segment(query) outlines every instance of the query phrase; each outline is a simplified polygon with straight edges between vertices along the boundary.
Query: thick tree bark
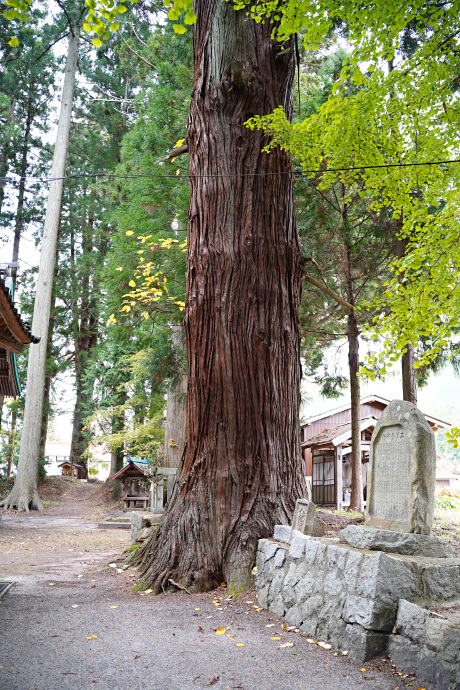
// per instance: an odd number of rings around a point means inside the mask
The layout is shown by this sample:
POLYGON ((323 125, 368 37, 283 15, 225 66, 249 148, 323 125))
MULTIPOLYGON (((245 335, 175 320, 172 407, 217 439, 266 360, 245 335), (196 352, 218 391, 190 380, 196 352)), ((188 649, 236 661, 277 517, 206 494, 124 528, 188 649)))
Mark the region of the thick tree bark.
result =
POLYGON ((141 548, 143 583, 158 592, 172 578, 195 590, 208 590, 225 580, 230 590, 241 591, 250 585, 258 538, 271 536, 274 524, 290 522, 297 499, 304 495, 299 447, 300 351, 299 303, 301 286, 300 249, 294 217, 290 158, 283 152, 262 153, 263 134, 245 129, 244 122, 254 114, 265 115, 281 104, 289 115, 292 110, 293 53, 270 39, 271 25, 257 24, 222 0, 197 0, 193 91, 188 121, 188 148, 190 156, 191 191, 185 327, 187 340, 188 378, 186 443, 173 494, 156 535, 141 548))
MULTIPOLYGON (((175 386, 169 388, 167 392, 167 402, 165 426, 164 459, 164 466, 170 468, 177 468, 184 451, 186 423, 187 397, 187 377, 183 376, 175 386)), ((172 325, 172 339, 175 349, 182 352, 185 348, 185 335, 183 325, 172 325)))
POLYGON ((13 489, 3 503, 4 507, 27 511, 31 508, 41 509, 41 502, 38 495, 37 477, 38 473, 46 368, 46 356, 51 300, 63 186, 63 178, 65 174, 69 141, 74 87, 77 64, 79 35, 77 26, 70 33, 60 111, 53 162, 50 176, 57 179, 50 184, 42 243, 32 326, 32 332, 41 337, 40 344, 31 346, 29 354, 27 380, 27 393, 17 475, 13 489))

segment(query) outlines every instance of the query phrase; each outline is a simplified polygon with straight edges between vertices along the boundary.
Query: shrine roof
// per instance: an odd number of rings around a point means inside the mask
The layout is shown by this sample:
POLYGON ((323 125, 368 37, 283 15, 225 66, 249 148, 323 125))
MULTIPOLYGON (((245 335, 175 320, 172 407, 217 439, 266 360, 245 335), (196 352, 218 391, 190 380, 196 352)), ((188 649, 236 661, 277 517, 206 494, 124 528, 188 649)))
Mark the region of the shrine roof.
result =
POLYGON ((141 474, 145 476, 149 476, 147 469, 150 465, 150 462, 147 460, 135 458, 127 456, 126 460, 128 461, 126 465, 114 475, 110 479, 117 479, 127 472, 128 469, 136 468, 141 474))

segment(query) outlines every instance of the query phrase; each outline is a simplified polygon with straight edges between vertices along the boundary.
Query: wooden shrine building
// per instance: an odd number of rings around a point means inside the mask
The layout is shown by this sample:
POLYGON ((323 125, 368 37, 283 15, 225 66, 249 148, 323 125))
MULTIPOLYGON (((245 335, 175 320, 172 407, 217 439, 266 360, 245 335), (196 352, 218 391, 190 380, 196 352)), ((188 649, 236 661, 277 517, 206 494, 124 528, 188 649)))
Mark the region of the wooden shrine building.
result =
POLYGON ((58 464, 59 469, 60 468, 62 476, 70 476, 78 478, 82 478, 82 474, 84 469, 83 465, 76 463, 71 463, 70 459, 65 459, 62 463, 58 464))
POLYGON ((123 492, 124 510, 147 509, 150 503, 151 465, 149 461, 128 456, 126 458, 127 463, 116 474, 111 477, 112 480, 118 479, 122 482, 123 492))
POLYGON ((38 343, 40 338, 32 335, 28 324, 22 320, 18 311, 14 305, 13 296, 13 279, 9 276, 8 264, 0 264, 0 396, 15 397, 21 395, 21 390, 16 361, 16 355, 22 352, 27 344, 38 343))
MULTIPOLYGON (((338 509, 349 503, 351 491, 351 403, 311 417, 301 423, 301 446, 306 478, 311 487, 312 501, 317 504, 334 506, 338 509)), ((361 451, 364 494, 366 497, 367 478, 369 463, 369 454, 371 437, 377 421, 390 401, 379 396, 370 395, 361 399, 361 451)), ((450 423, 425 415, 433 431, 451 428, 450 423)))

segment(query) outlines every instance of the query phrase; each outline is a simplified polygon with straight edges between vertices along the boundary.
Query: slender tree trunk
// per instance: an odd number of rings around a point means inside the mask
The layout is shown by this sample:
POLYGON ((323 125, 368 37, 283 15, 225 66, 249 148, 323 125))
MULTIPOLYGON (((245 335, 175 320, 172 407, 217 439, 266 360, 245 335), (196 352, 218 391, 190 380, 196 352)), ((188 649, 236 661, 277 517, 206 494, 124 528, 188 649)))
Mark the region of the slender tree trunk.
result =
POLYGON ((10 105, 6 121, 5 132, 5 138, 0 156, 0 212, 2 208, 5 194, 6 179, 5 179, 9 169, 10 147, 12 137, 11 132, 11 128, 14 117, 14 115, 16 104, 16 99, 13 95, 10 101, 10 105))
POLYGON ((63 178, 65 174, 70 131, 74 87, 78 54, 79 28, 74 26, 69 35, 69 42, 53 163, 50 176, 57 179, 51 182, 49 192, 42 243, 32 326, 32 332, 42 338, 39 344, 31 346, 28 363, 26 403, 17 474, 13 490, 3 503, 7 507, 27 511, 31 508, 41 509, 41 502, 38 495, 37 479, 40 451, 41 423, 42 419, 46 370, 46 355, 51 302, 63 186, 63 178))
POLYGON ((360 425, 361 419, 360 380, 358 375, 359 367, 359 331, 354 310, 348 312, 348 341, 349 347, 348 356, 350 385, 351 407, 351 426, 352 434, 351 438, 352 448, 351 458, 352 466, 352 479, 350 507, 357 511, 363 512, 364 508, 363 497, 362 463, 361 450, 361 434, 360 425))
MULTIPOLYGON (((184 448, 186 424, 187 396, 187 378, 185 374, 175 386, 168 389, 165 428, 164 459, 164 466, 170 468, 174 468, 178 467, 184 448)), ((185 335, 183 325, 172 325, 172 339, 174 347, 179 353, 185 349, 185 335)))
POLYGON ((191 191, 185 327, 187 339, 188 381, 186 443, 173 494, 156 535, 140 548, 144 583, 159 592, 172 578, 195 590, 208 590, 225 580, 231 591, 242 591, 250 585, 258 538, 271 536, 274 524, 290 522, 297 499, 304 495, 299 445, 300 345, 299 307, 301 278, 300 251, 293 210, 291 163, 285 152, 263 153, 264 135, 244 128, 244 122, 253 114, 265 115, 280 105, 292 113, 293 51, 271 40, 272 25, 258 24, 220 0, 197 0, 193 91, 188 121, 188 144, 190 157, 191 191))
MULTIPOLYGON (((360 512, 364 512, 362 470, 361 433, 360 425, 361 421, 361 403, 360 380, 358 376, 359 368, 359 329, 355 309, 349 309, 347 320, 348 354, 351 406, 351 436, 352 450, 351 454, 352 474, 350 508, 360 512)), ((355 296, 353 287, 352 254, 351 240, 348 227, 348 206, 345 201, 342 210, 342 218, 344 229, 345 252, 346 254, 345 269, 347 300, 351 305, 355 306, 355 296)), ((342 197, 346 197, 346 188, 342 183, 342 197)))
POLYGON ((16 433, 17 415, 17 407, 14 405, 12 409, 11 428, 9 435, 8 442, 8 447, 7 468, 6 475, 8 479, 11 475, 12 464, 14 453, 14 442, 16 433))
MULTIPOLYGON (((23 142, 21 154, 20 175, 20 179, 18 191, 18 198, 15 222, 15 231, 12 258, 12 262, 16 262, 19 258, 19 251, 21 235, 24 225, 24 208, 25 186, 25 177, 27 170, 28 161, 29 143, 30 136, 33 119, 33 115, 31 107, 32 103, 32 96, 29 94, 28 103, 28 112, 25 129, 23 137, 23 142)), ((11 272, 13 279, 16 285, 17 268, 13 268, 11 272)))
MULTIPOLYGON (((79 281, 78 290, 73 289, 75 324, 74 338, 76 399, 74 411, 72 437, 70 453, 71 461, 82 465, 83 469, 81 473, 83 479, 87 478, 88 473, 86 459, 81 457, 88 445, 88 441, 84 431, 84 420, 88 416, 92 399, 92 392, 91 387, 85 376, 92 350, 97 344, 97 315, 95 302, 91 295, 91 289, 90 272, 94 271, 91 261, 91 254, 93 249, 94 219, 90 216, 87 227, 83 229, 82 242, 82 275, 79 281)), ((97 288, 96 280, 93 285, 93 290, 97 288)))
MULTIPOLYGON (((402 356, 401 362, 402 368, 403 400, 408 401, 417 406, 417 385, 414 366, 415 360, 415 352, 414 348, 411 344, 407 344, 406 351, 402 356)), ((408 242, 407 238, 397 240, 397 252, 398 258, 402 258, 406 251, 408 242)))
MULTIPOLYGON (((39 457, 43 462, 45 458, 47 433, 50 413, 50 395, 51 385, 54 374, 54 364, 52 354, 52 350, 54 331, 56 320, 55 306, 56 298, 55 290, 53 289, 47 340, 46 359, 46 370, 44 388, 44 394, 42 418, 41 423, 40 447, 39 457)), ((37 482, 40 474, 40 467, 38 464, 37 469, 37 482)), ((56 260, 54 278, 57 272, 57 257, 56 260)))

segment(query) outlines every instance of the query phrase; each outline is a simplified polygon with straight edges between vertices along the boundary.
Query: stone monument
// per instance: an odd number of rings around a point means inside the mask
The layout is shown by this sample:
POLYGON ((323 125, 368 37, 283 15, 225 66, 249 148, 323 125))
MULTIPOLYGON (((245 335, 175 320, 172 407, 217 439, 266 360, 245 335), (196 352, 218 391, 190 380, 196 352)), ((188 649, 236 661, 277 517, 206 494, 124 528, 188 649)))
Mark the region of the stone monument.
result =
POLYGON ((340 539, 356 548, 367 549, 409 555, 422 555, 437 558, 453 557, 455 553, 449 545, 431 535, 434 513, 436 452, 434 434, 425 418, 415 405, 407 401, 393 400, 387 407, 377 423, 371 440, 368 482, 368 498, 366 514, 366 526, 350 525, 340 532, 340 539))
POLYGON ((307 499, 297 499, 292 523, 291 538, 294 530, 296 530, 303 534, 319 537, 323 536, 326 532, 326 524, 315 516, 315 504, 307 499))
POLYGON ((434 517, 436 453, 434 434, 425 418, 415 405, 409 402, 394 399, 387 407, 378 421, 371 440, 368 482, 368 500, 366 514, 366 525, 386 530, 430 535, 434 517))

